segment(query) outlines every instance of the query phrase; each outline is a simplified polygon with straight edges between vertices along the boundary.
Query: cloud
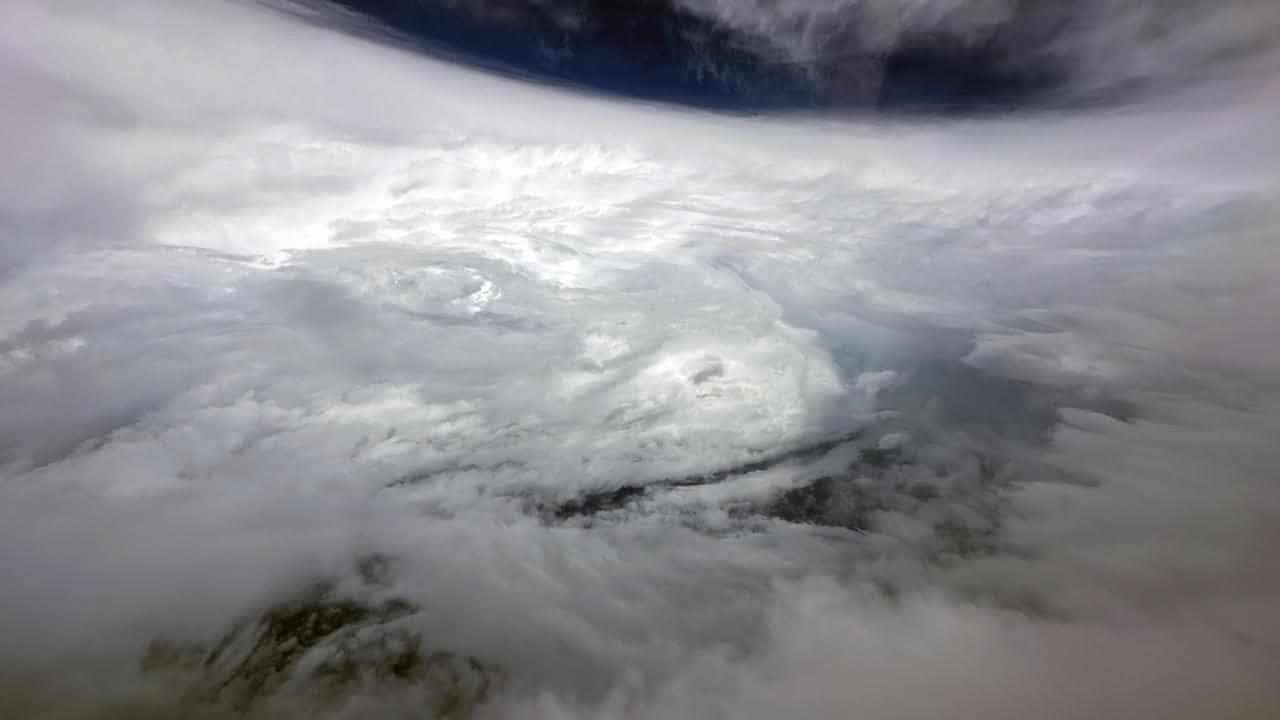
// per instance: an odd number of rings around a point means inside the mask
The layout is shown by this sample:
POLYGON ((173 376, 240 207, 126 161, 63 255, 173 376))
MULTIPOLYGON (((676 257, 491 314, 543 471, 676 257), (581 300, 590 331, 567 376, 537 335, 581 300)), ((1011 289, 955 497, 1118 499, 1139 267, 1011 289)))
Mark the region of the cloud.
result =
MULTIPOLYGON (((173 713, 174 689, 138 673, 146 645, 159 637, 208 644, 324 579, 354 603, 400 598, 415 609, 402 623, 432 649, 481 659, 505 677, 480 714, 526 717, 839 716, 1265 716, 1280 704, 1266 681, 1280 637, 1268 612, 1280 588, 1265 559, 1276 549, 1277 320, 1272 98, 1155 100, 1123 110, 944 121, 725 117, 583 97, 450 66, 248 4, 91 6, 20 0, 0 10, 0 75, 13 92, 0 114, 7 157, 0 190, 0 572, 19 580, 0 588, 0 710, 24 717, 90 716, 122 707, 173 713), (362 583, 359 558, 388 558, 389 580, 362 583), (805 497, 827 498, 824 512, 805 515, 805 497)), ((335 717, 411 700, 371 691, 323 711, 335 717)))

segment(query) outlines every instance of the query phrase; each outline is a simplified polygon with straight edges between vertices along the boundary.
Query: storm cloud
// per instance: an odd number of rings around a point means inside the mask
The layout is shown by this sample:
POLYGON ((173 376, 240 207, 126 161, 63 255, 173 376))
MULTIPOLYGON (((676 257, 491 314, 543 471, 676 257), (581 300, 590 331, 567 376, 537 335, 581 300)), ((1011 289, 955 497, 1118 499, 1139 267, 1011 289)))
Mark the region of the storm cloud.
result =
MULTIPOLYGON (((392 32, 324 4, 9 1, 0 13, 0 431, 0 717, 247 716, 710 717, 1271 717, 1280 707, 1276 689, 1280 420, 1277 90, 1245 12, 1232 4, 1162 36, 1170 85, 1104 108, 1015 109, 979 117, 727 115, 531 83, 416 49, 392 32), (1230 73, 1192 64, 1207 53, 1206 27, 1251 52, 1230 73)), ((686 10, 743 25, 724 3, 688 3, 686 10)), ((790 4, 740 3, 761 23, 790 4)))

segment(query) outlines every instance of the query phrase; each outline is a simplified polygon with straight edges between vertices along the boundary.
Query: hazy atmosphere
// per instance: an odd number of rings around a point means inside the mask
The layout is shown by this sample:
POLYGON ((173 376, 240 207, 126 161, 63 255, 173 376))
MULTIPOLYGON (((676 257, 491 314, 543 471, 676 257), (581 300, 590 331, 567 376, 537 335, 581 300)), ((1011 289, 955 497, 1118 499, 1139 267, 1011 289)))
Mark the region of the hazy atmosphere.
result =
POLYGON ((1280 4, 1267 0, 547 0, 4 0, 0 19, 0 719, 410 718, 1259 719, 1280 718, 1280 50, 1280 4))

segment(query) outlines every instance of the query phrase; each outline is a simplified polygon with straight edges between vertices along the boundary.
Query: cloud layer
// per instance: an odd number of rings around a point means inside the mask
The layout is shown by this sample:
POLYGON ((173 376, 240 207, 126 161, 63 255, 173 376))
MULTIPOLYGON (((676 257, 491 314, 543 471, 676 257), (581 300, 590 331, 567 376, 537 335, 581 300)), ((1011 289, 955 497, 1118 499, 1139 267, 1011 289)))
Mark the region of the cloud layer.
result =
MULTIPOLYGON (((1280 407, 1277 301, 1275 94, 1232 95, 1220 86, 1109 112, 1014 116, 959 122, 733 118, 575 96, 413 56, 249 3, 179 7, 143 0, 119 7, 15 0, 0 10, 0 73, 7 95, 0 123, 0 527, 0 675, 0 716, 95 717, 114 712, 177 714, 172 688, 138 670, 153 639, 206 644, 322 580, 352 603, 403 599, 414 611, 396 622, 430 647, 501 667, 502 685, 475 710, 491 717, 1133 717, 1270 717, 1280 703, 1269 681, 1280 639, 1275 623, 1280 407), (370 585, 357 570, 363 557, 387 558, 388 577, 370 585), (584 497, 617 498, 586 514, 559 511, 584 497), (822 518, 793 509, 821 496, 822 518)), ((422 698, 371 688, 322 706, 334 718, 404 710, 422 698)), ((269 712, 315 714, 302 689, 269 712)))

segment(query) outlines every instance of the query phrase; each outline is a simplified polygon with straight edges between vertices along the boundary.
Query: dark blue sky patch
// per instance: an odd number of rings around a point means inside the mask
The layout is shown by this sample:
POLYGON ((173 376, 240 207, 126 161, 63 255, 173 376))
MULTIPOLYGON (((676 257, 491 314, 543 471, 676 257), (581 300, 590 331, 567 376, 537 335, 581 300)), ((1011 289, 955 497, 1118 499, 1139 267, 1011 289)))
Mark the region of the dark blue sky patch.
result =
POLYGON ((338 4, 374 19, 411 40, 417 48, 519 76, 625 97, 736 111, 843 108, 933 112, 1002 109, 1026 105, 1053 84, 1054 74, 1044 67, 1029 68, 1015 61, 1014 33, 997 32, 981 43, 964 43, 926 33, 907 37, 889 52, 865 53, 852 39, 836 42, 830 53, 802 60, 785 57, 763 37, 749 37, 682 9, 670 0, 335 0, 338 4))

